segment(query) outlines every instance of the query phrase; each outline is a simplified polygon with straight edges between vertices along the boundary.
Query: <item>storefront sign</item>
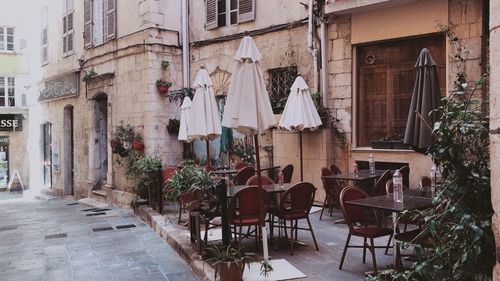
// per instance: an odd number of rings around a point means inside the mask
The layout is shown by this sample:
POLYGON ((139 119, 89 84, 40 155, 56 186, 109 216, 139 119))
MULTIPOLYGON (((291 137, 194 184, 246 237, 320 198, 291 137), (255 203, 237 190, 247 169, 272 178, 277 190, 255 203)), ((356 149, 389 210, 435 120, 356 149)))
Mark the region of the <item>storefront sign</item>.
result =
POLYGON ((22 122, 23 118, 22 114, 0 114, 0 131, 22 131, 22 122))
POLYGON ((62 98, 78 96, 79 92, 79 77, 78 73, 72 73, 49 80, 46 80, 40 88, 40 95, 37 101, 45 101, 57 99, 62 98))
POLYGON ((8 145, 9 143, 9 137, 7 136, 0 136, 0 145, 8 145))

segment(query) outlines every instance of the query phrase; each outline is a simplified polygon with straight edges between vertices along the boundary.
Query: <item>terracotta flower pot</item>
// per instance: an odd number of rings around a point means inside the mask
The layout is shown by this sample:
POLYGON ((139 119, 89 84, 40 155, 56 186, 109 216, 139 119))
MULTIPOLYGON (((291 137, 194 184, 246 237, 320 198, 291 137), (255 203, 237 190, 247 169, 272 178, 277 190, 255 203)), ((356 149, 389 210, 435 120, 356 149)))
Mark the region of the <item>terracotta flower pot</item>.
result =
POLYGON ((160 93, 163 94, 167 93, 169 89, 169 86, 165 85, 157 85, 157 88, 160 93))
POLYGON ((218 271, 220 275, 220 280, 223 281, 242 281, 242 279, 244 268, 244 263, 242 266, 238 267, 238 265, 234 263, 230 264, 229 268, 225 263, 222 263, 217 265, 218 267, 218 271))
POLYGON ((138 141, 134 141, 132 146, 134 150, 139 151, 144 151, 145 146, 144 145, 142 142, 138 141))

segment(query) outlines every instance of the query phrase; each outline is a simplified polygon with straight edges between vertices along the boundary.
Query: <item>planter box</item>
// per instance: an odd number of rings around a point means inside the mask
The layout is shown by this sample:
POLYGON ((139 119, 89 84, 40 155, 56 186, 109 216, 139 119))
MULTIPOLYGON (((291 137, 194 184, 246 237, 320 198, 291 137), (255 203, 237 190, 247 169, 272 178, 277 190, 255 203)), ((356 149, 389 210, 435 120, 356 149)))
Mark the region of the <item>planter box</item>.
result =
POLYGON ((409 145, 402 143, 404 142, 398 141, 393 141, 392 144, 392 149, 396 149, 409 150, 411 149, 409 145))
POLYGON ((392 149, 392 142, 390 141, 373 141, 375 142, 371 142, 371 147, 374 149, 392 149))

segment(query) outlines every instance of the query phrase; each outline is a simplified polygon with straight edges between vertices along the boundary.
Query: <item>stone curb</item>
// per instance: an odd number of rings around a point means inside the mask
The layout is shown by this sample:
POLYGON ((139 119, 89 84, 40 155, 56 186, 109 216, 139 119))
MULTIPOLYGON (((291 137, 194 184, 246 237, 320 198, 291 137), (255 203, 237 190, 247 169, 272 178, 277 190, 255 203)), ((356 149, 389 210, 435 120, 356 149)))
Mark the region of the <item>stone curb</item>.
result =
POLYGON ((199 254, 194 250, 192 245, 188 236, 185 235, 185 229, 175 223, 166 223, 167 218, 161 215, 146 204, 135 209, 134 213, 142 219, 146 223, 165 241, 186 261, 193 271, 195 275, 203 281, 214 281, 215 270, 209 264, 202 260, 199 254))

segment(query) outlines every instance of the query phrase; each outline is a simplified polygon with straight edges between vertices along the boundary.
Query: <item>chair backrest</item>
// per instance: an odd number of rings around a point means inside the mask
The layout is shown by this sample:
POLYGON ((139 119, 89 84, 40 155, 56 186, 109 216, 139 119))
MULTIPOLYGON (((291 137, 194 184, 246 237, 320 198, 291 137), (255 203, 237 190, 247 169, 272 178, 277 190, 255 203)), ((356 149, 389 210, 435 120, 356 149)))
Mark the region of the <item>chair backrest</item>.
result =
MULTIPOLYGON (((289 164, 280 170, 283 174, 284 178, 284 183, 291 183, 294 169, 294 166, 291 164, 289 164)), ((276 176, 279 176, 279 172, 278 175, 276 176)), ((278 181, 277 179, 276 182, 278 181)))
POLYGON ((281 199, 279 208, 279 212, 291 212, 295 214, 300 213, 304 213, 304 215, 308 215, 314 201, 315 193, 316 189, 312 183, 306 182, 301 182, 294 185, 287 190, 283 195, 281 199))
POLYGON ((251 166, 247 166, 238 171, 238 172, 234 178, 233 181, 235 185, 246 185, 247 181, 253 176, 255 175, 255 168, 251 166))
POLYGON ((391 179, 388 181, 387 182, 385 187, 386 191, 387 194, 392 193, 394 188, 393 185, 393 180, 391 179))
POLYGON ((431 187, 432 183, 432 181, 430 177, 428 176, 422 176, 420 179, 419 184, 421 188, 427 187, 431 187))
POLYGON ((355 225, 360 224, 364 224, 370 221, 367 211, 365 208, 353 205, 347 204, 346 205, 346 201, 350 201, 364 198, 368 197, 368 194, 360 188, 353 186, 347 186, 341 191, 340 196, 340 203, 341 207, 346 223, 351 231, 353 231, 355 225))
MULTIPOLYGON (((250 177, 246 183, 247 186, 253 185, 257 185, 259 184, 258 180, 258 176, 257 175, 253 175, 255 176, 250 177)), ((273 180, 266 176, 262 176, 261 174, 261 184, 264 185, 271 185, 275 183, 273 180)))
POLYGON ((371 196, 377 196, 386 194, 386 184, 391 178, 392 180, 392 175, 391 170, 386 170, 379 178, 376 182, 374 187, 371 193, 371 196))
POLYGON ((407 165, 400 168, 399 171, 401 173, 403 181, 403 186, 404 188, 408 188, 409 186, 409 181, 410 169, 409 165, 407 165))
MULTIPOLYGON (((244 188, 235 193, 231 198, 229 205, 229 212, 230 216, 234 216, 236 213, 236 206, 238 206, 237 211, 238 217, 254 217, 259 215, 260 210, 259 201, 260 203, 259 197, 264 197, 264 191, 256 185, 252 185, 244 188)), ((264 214, 260 214, 265 217, 265 211, 264 214)), ((264 202, 264 198, 261 200, 264 202)))
POLYGON ((239 170, 245 167, 251 166, 247 163, 243 162, 238 162, 237 164, 236 162, 235 169, 238 170, 239 170))
POLYGON ((325 192, 330 195, 335 195, 340 189, 339 183, 337 179, 324 178, 322 177, 327 176, 334 175, 334 174, 329 168, 323 167, 321 169, 321 179, 325 192))
POLYGON ((334 164, 331 164, 330 167, 331 172, 333 172, 333 174, 342 174, 342 172, 340 168, 334 164))

